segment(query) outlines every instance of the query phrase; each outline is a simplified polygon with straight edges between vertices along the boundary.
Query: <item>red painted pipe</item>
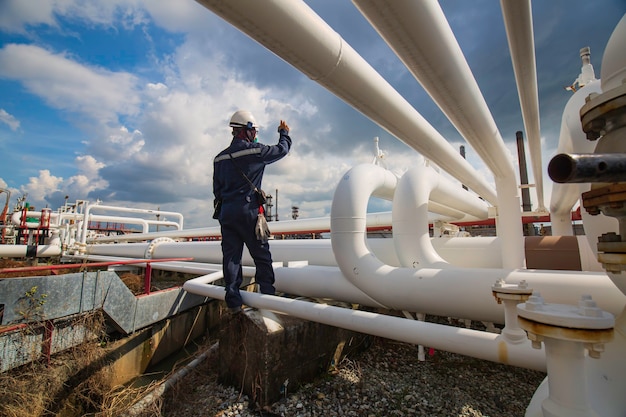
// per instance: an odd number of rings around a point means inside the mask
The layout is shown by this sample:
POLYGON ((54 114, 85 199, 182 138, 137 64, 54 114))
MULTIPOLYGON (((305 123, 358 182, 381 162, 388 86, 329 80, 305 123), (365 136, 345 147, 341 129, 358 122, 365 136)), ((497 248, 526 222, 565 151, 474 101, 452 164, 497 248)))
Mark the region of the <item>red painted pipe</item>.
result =
POLYGON ((0 333, 10 332, 26 328, 27 326, 27 324, 23 323, 19 324, 6 326, 0 326, 0 333))
POLYGON ((174 258, 152 259, 139 259, 119 261, 100 262, 73 264, 45 265, 39 266, 26 267, 8 268, 0 269, 0 273, 22 272, 43 271, 52 271, 62 269, 68 269, 86 267, 94 267, 118 265, 136 264, 145 263, 149 264, 155 262, 184 261, 189 261, 195 258, 190 257, 188 258, 174 258))

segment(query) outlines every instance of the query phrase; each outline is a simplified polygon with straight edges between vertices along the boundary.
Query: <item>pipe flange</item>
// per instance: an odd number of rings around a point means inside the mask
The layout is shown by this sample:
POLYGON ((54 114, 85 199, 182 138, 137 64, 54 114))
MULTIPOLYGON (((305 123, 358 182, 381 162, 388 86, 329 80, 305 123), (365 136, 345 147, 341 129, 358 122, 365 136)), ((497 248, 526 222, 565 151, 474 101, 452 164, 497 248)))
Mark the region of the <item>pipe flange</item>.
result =
POLYGON ((152 259, 154 249, 159 245, 163 243, 169 243, 176 242, 172 239, 167 237, 158 237, 150 242, 144 253, 144 259, 152 259))
POLYGON ((589 191, 582 193, 582 205, 590 215, 597 215, 603 213, 608 216, 615 217, 626 215, 626 183, 617 183, 598 188, 593 188, 589 191))
POLYGON ((614 316, 610 313, 600 309, 590 295, 583 295, 577 306, 562 304, 545 303, 539 292, 535 292, 528 300, 528 302, 517 305, 518 315, 521 317, 544 324, 582 330, 587 329, 606 329, 613 328, 615 321, 614 316))
POLYGON ((583 131, 587 134, 587 139, 593 141, 610 132, 626 125, 626 84, 624 84, 605 93, 599 94, 591 93, 586 99, 586 103, 581 107, 580 112, 581 121, 583 131))
POLYGON ((526 301, 533 293, 532 288, 529 288, 527 282, 524 280, 517 284, 506 284, 504 280, 500 279, 492 286, 492 293, 499 305, 504 300, 526 301))
POLYGON ((600 309, 589 295, 583 295, 577 306, 560 304, 552 304, 544 303, 543 299, 539 293, 534 293, 527 302, 517 305, 518 321, 521 328, 527 331, 529 339, 533 342, 533 347, 539 347, 544 338, 549 338, 582 343, 594 347, 595 351, 600 352, 601 345, 612 340, 615 320, 613 315, 600 309))

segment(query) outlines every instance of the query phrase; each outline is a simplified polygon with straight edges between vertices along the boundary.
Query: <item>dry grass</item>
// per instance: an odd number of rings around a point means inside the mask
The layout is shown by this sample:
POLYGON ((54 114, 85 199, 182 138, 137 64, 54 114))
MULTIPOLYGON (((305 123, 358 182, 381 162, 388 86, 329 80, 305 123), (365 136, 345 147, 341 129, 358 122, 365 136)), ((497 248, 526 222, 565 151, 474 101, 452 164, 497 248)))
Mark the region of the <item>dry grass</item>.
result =
MULTIPOLYGON (((133 402, 142 397, 151 386, 132 388, 121 386, 112 386, 113 377, 111 369, 107 366, 113 358, 108 356, 106 346, 105 324, 101 313, 96 313, 84 318, 82 325, 97 332, 98 338, 53 356, 49 364, 42 361, 34 362, 0 374, 0 416, 16 417, 80 416, 89 415, 103 417, 118 416, 130 406, 133 402)), ((33 331, 33 325, 22 330, 26 332, 33 331)))
POLYGON ((120 275, 120 278, 122 281, 131 291, 135 295, 144 294, 144 277, 139 275, 127 272, 120 275))
MULTIPOLYGON (((113 417, 121 415, 135 402, 162 381, 157 381, 141 387, 113 386, 113 378, 108 364, 115 358, 108 354, 106 327, 101 311, 81 317, 75 324, 89 329, 93 334, 93 340, 54 355, 48 364, 45 360, 33 362, 0 374, 0 417, 26 417, 73 416, 113 417)), ((119 277, 135 295, 144 293, 144 276, 127 272, 119 277)), ((151 289, 152 291, 180 285, 189 277, 183 276, 166 279, 158 274, 151 289)), ((25 338, 35 332, 40 332, 45 317, 32 317, 34 321, 20 331, 25 338)), ((51 271, 0 273, 0 278, 39 276, 53 275, 51 271)), ((0 259, 0 269, 33 266, 32 262, 0 259)), ((161 399, 154 404, 150 405, 142 415, 156 416, 160 415, 161 399)), ((54 272, 60 274, 80 272, 87 269, 86 265, 80 269, 65 269, 54 272)), ((30 352, 24 352, 23 356, 30 357, 30 352)), ((18 341, 15 348, 19 350, 21 346, 18 341)))

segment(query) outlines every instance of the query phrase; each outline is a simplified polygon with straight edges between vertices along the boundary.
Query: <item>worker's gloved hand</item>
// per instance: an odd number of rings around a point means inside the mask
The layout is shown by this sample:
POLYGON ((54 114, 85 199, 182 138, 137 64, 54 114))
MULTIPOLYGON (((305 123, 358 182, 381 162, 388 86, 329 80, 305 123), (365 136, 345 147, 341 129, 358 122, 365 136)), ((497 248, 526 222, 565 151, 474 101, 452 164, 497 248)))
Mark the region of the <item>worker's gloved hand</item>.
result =
POLYGON ((271 235, 266 219, 263 213, 258 214, 257 222, 255 228, 255 233, 258 240, 264 243, 266 243, 271 235))
POLYGON ((279 133, 281 129, 287 130, 286 131, 288 134, 289 132, 289 127, 285 121, 281 119, 278 129, 279 133))

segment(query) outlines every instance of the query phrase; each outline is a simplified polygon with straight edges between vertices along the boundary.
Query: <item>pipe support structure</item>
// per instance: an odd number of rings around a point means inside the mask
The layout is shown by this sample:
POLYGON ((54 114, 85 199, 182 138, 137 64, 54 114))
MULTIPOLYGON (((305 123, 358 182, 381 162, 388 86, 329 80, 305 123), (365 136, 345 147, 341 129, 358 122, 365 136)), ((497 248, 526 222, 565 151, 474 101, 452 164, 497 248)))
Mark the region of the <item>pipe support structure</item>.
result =
POLYGON ((590 296, 583 296, 577 306, 544 303, 543 299, 539 293, 534 293, 525 303, 521 303, 517 307, 521 327, 528 332, 528 336, 535 348, 539 348, 545 344, 549 391, 549 396, 542 403, 543 416, 548 417, 573 417, 598 416, 595 410, 593 410, 587 385, 589 379, 586 370, 586 361, 600 358, 601 354, 604 350, 604 345, 613 339, 614 318, 610 313, 600 310, 590 296), (589 352, 589 360, 585 356, 585 349, 589 352))
POLYGON ((492 292, 498 304, 504 304, 505 320, 505 325, 501 332, 502 337, 509 343, 519 343, 526 340, 526 332, 519 326, 517 318, 517 311, 516 306, 521 302, 525 302, 532 294, 532 289, 528 287, 527 283, 523 281, 515 285, 508 285, 502 280, 498 280, 492 287, 492 292))

